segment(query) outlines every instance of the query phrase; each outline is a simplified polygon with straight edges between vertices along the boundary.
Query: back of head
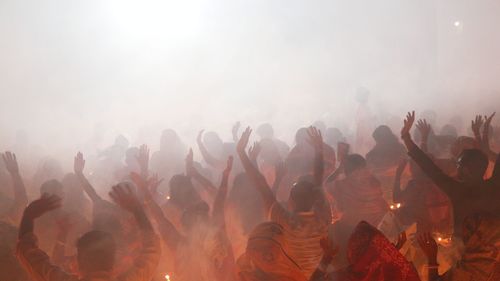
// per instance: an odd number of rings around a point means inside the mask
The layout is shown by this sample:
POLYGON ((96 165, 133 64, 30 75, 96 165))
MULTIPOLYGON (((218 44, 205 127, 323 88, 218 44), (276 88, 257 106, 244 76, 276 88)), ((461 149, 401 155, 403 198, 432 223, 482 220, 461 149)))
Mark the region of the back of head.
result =
POLYGON ((181 174, 177 174, 172 177, 169 182, 170 192, 170 200, 173 202, 182 206, 190 202, 193 203, 198 201, 199 197, 189 177, 181 174))
POLYGON ((102 231, 94 230, 83 235, 76 243, 78 264, 80 272, 84 275, 94 272, 103 271, 112 271, 115 263, 116 243, 111 234, 102 231))
POLYGON ((488 166, 488 159, 486 155, 482 151, 478 149, 464 149, 461 154, 459 158, 459 172, 462 176, 466 176, 471 177, 474 179, 482 179, 485 173, 488 166))
POLYGON ((389 127, 385 125, 381 125, 375 129, 372 135, 377 144, 390 144, 398 142, 397 138, 389 127))
POLYGON ((347 155, 344 161, 344 170, 346 175, 351 175, 354 171, 358 170, 363 169, 366 167, 366 161, 363 156, 362 156, 358 154, 350 154, 348 155, 347 155))
POLYGON ((41 185, 40 189, 40 193, 41 195, 45 193, 52 195, 56 195, 60 197, 64 197, 64 191, 63 186, 58 180, 54 179, 46 181, 41 185))
POLYGON ((307 132, 307 128, 301 128, 296 132, 295 139, 296 143, 299 145, 307 143, 308 134, 307 132))
POLYGON ((182 224, 185 229, 188 230, 192 229, 194 225, 195 226, 208 221, 210 208, 207 203, 203 201, 198 202, 193 204, 189 206, 183 211, 181 219, 182 224))
POLYGON ((452 156, 456 158, 457 159, 463 151, 463 150, 477 148, 477 144, 474 138, 467 136, 459 136, 452 145, 451 150, 452 156))
POLYGON ((270 123, 265 123, 263 124, 262 124, 257 128, 256 133, 263 139, 272 139, 274 136, 274 131, 270 123))
POLYGON ((295 212, 307 212, 311 211, 314 204, 318 199, 319 195, 319 191, 315 188, 314 184, 309 181, 304 180, 300 180, 296 183, 295 183, 290 192, 290 198, 293 208, 295 212))

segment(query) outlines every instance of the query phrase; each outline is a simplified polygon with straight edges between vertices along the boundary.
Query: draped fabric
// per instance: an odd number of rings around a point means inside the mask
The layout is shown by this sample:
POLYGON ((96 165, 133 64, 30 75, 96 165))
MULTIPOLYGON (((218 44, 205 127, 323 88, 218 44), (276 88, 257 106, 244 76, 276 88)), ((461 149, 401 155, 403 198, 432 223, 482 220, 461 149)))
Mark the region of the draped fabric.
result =
POLYGON ((500 280, 500 218, 496 217, 476 217, 465 220, 465 226, 472 226, 470 237, 465 244, 465 251, 462 257, 457 264, 448 271, 443 277, 443 281, 489 281, 500 280))
POLYGON ((383 234, 374 227, 365 222, 360 222, 349 240, 348 249, 348 258, 350 265, 345 275, 343 280, 348 281, 382 281, 386 280, 397 281, 418 281, 420 280, 416 271, 412 264, 405 259, 394 246, 387 240, 383 234))
POLYGON ((246 252, 237 260, 237 269, 238 279, 242 281, 306 281, 307 279, 301 271, 299 266, 291 259, 288 253, 288 248, 283 228, 278 224, 270 222, 259 224, 252 232, 249 238, 246 252))
POLYGON ((353 226, 357 225, 361 221, 366 221, 373 225, 378 225, 383 217, 389 209, 388 205, 384 199, 380 183, 374 176, 365 169, 354 172, 344 179, 336 182, 332 192, 336 204, 336 208, 342 213, 342 219, 353 226))

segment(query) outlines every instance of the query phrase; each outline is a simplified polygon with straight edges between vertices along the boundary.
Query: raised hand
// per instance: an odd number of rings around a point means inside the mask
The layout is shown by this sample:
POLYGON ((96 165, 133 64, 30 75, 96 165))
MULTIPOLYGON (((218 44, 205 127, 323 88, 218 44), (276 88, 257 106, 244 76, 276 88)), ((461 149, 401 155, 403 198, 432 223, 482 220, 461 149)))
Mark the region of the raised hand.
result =
POLYGON ((237 151, 240 153, 244 153, 249 141, 250 136, 252 132, 251 128, 249 127, 247 127, 240 138, 237 144, 237 151))
POLYGON ((426 232, 421 234, 417 236, 417 241, 419 245, 428 259, 429 263, 433 263, 435 264, 437 260, 437 256, 438 246, 436 242, 430 233, 426 232))
POLYGON ((8 151, 6 151, 3 155, 2 153, 3 160, 5 164, 6 168, 10 174, 17 174, 19 173, 19 169, 16 156, 15 154, 8 151))
POLYGON ((480 115, 476 115, 475 119, 471 121, 471 128, 473 132, 476 137, 480 136, 480 132, 481 128, 483 125, 485 121, 484 121, 482 116, 480 115))
POLYGON ((158 174, 155 174, 148 179, 142 176, 135 172, 131 172, 130 175, 131 180, 135 183, 137 187, 143 191, 146 196, 150 196, 154 194, 158 194, 158 193, 157 189, 162 182, 163 182, 163 178, 159 180, 158 174))
POLYGON ((261 146, 259 142, 254 142, 254 144, 249 148, 248 153, 249 157, 252 161, 256 161, 261 151, 261 146))
POLYGON ((408 112, 406 117, 404 121, 404 125, 401 131, 401 137, 409 137, 410 135, 410 131, 412 127, 415 120, 415 111, 411 111, 413 112, 408 112))
POLYGON ((199 145, 203 145, 203 141, 202 139, 204 131, 205 130, 200 130, 197 136, 197 144, 199 145))
POLYGON ((404 231, 399 234, 397 243, 395 245, 396 249, 400 250, 403 247, 407 240, 406 232, 404 231))
POLYGON ((85 161, 81 152, 78 152, 74 159, 74 171, 76 175, 83 175, 83 171, 85 166, 85 161))
POLYGON ((125 210, 129 211, 133 213, 137 212, 142 210, 143 208, 136 194, 134 193, 133 188, 130 183, 123 182, 119 184, 112 187, 112 191, 108 194, 112 198, 115 203, 125 210))
POLYGON ((227 160, 226 167, 223 172, 223 176, 227 182, 227 180, 232 170, 233 164, 233 160, 234 162, 233 156, 229 156, 227 160))
POLYGON ((485 129, 491 125, 492 120, 496 113, 495 111, 494 114, 493 112, 490 116, 486 116, 484 117, 485 119, 485 124, 484 122, 485 129))
POLYGON ((430 135, 431 129, 431 125, 427 123, 425 119, 421 119, 417 121, 416 127, 419 131, 421 135, 423 140, 427 140, 429 135, 430 135))
POLYGON ((307 131, 309 139, 308 138, 308 143, 312 146, 313 146, 315 150, 322 150, 324 145, 322 135, 320 129, 319 131, 316 127, 310 126, 307 131))
POLYGON ((241 125, 239 121, 235 123, 232 128, 232 133, 233 141, 236 142, 238 141, 238 134, 240 126, 241 125))
POLYGON ((141 174, 142 173, 146 175, 149 169, 149 159, 150 151, 146 144, 140 145, 139 152, 136 158, 141 170, 141 174))
POLYGON ((192 148, 190 148, 188 153, 185 159, 186 171, 186 175, 190 176, 194 176, 197 172, 197 171, 194 167, 194 157, 192 148))
POLYGON ((35 219, 50 211, 54 210, 61 207, 62 203, 62 199, 56 195, 51 195, 44 193, 41 198, 34 201, 29 204, 26 208, 24 212, 24 217, 30 219, 35 219))

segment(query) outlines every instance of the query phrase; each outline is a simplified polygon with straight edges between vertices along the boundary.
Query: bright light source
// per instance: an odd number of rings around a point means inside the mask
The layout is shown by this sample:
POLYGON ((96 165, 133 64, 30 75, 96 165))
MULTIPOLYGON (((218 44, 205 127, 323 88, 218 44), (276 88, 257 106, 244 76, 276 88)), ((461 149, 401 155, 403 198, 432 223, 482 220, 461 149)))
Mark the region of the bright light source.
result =
POLYGON ((455 21, 454 24, 455 27, 460 27, 461 26, 461 22, 459 21, 455 21))

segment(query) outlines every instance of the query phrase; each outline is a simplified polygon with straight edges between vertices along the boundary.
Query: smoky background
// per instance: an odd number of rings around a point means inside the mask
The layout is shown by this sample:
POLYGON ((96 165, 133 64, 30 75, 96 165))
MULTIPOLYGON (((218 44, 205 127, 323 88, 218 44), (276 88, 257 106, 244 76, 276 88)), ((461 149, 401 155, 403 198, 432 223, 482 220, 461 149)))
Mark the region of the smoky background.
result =
POLYGON ((460 115, 465 125, 474 114, 494 111, 500 103, 500 54, 500 2, 494 0, 460 1, 442 0, 401 1, 397 0, 366 1, 230 0, 186 0, 182 1, 154 0, 0 0, 0 146, 2 150, 24 147, 41 155, 56 155, 68 168, 76 150, 92 154, 112 143, 117 134, 125 135, 133 145, 148 143, 153 150, 158 148, 161 130, 173 127, 188 144, 192 144, 199 129, 216 130, 229 141, 232 124, 237 121, 254 127, 263 122, 270 122, 275 128, 277 136, 292 143, 296 129, 319 120, 347 131, 353 131, 357 107, 356 94, 361 88, 370 91, 368 104, 377 124, 394 122, 407 111, 432 109, 438 113, 438 124, 443 125, 460 115))

